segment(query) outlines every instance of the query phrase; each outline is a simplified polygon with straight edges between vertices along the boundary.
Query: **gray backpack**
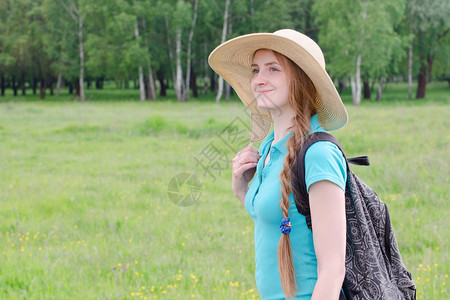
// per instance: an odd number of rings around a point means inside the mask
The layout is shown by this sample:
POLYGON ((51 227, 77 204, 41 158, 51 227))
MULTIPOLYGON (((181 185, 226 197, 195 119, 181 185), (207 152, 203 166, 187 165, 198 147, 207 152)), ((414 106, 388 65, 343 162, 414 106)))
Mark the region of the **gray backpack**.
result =
MULTIPOLYGON (((366 300, 389 299, 416 299, 416 288, 410 272, 406 268, 401 258, 386 204, 379 199, 376 193, 350 170, 348 163, 360 165, 369 165, 367 156, 347 159, 347 177, 345 197, 347 228, 346 263, 346 272, 340 299, 362 299, 366 300)), ((305 178, 304 159, 306 151, 313 143, 320 141, 329 141, 336 145, 341 151, 345 159, 345 155, 336 139, 330 134, 323 132, 316 132, 307 137, 302 148, 298 150, 297 159, 291 170, 291 183, 297 209, 305 217, 309 228, 311 229, 311 218, 309 206, 309 199, 306 189, 305 178)))

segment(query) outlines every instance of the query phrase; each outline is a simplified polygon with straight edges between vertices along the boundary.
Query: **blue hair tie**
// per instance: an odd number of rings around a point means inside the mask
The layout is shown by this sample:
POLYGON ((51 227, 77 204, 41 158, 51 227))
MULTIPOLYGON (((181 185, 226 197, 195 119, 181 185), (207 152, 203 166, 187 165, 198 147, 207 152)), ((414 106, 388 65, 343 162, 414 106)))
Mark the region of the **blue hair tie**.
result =
POLYGON ((290 218, 283 218, 280 227, 280 231, 284 234, 289 234, 291 231, 291 227, 290 218))

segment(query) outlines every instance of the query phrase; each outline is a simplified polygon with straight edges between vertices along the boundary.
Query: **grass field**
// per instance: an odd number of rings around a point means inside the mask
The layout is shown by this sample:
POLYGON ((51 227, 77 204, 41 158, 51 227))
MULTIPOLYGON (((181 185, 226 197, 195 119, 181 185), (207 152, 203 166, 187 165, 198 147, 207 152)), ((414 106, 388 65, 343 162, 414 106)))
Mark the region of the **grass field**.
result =
MULTIPOLYGON (((172 98, 142 103, 138 102, 138 90, 120 91, 109 89, 103 92, 87 91, 88 103, 75 102, 65 93, 58 101, 51 98, 42 102, 34 96, 20 97, 0 97, 0 246, 0 299, 259 299, 254 280, 253 222, 231 191, 231 161, 235 149, 244 143, 249 119, 241 103, 234 98, 230 102, 214 103, 211 96, 179 104, 172 98), (193 206, 175 205, 169 198, 168 185, 175 176, 183 173, 194 174, 202 185, 201 194, 192 194, 193 206), (239 138, 230 134, 231 125, 237 125, 239 138)), ((335 133, 349 156, 369 155, 372 167, 353 167, 354 172, 375 189, 389 207, 393 224, 404 261, 412 273, 418 289, 418 299, 449 299, 449 247, 449 150, 450 133, 449 108, 450 90, 446 84, 434 84, 429 87, 427 100, 406 101, 405 86, 390 84, 382 102, 366 101, 359 107, 351 106, 348 93, 343 95, 350 117, 349 125, 335 133)), ((189 194, 190 190, 184 184, 178 192, 182 195, 189 194)))

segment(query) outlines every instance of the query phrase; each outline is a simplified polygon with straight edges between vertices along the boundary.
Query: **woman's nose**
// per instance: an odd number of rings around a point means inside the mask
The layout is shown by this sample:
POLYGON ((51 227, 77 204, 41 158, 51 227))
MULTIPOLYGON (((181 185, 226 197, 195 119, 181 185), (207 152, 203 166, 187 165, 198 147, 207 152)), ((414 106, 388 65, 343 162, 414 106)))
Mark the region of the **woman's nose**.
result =
POLYGON ((266 77, 263 72, 259 72, 255 74, 252 81, 253 81, 255 85, 263 85, 267 83, 267 81, 266 77))

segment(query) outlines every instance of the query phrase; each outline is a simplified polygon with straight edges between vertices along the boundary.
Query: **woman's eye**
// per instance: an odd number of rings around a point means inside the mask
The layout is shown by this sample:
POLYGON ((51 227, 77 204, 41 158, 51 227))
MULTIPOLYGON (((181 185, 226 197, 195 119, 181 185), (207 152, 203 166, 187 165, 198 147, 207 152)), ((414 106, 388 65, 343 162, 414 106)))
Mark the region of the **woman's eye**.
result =
POLYGON ((275 67, 271 67, 270 70, 271 71, 277 71, 279 70, 275 67))
POLYGON ((259 72, 259 70, 257 69, 252 69, 252 73, 255 74, 259 72))

